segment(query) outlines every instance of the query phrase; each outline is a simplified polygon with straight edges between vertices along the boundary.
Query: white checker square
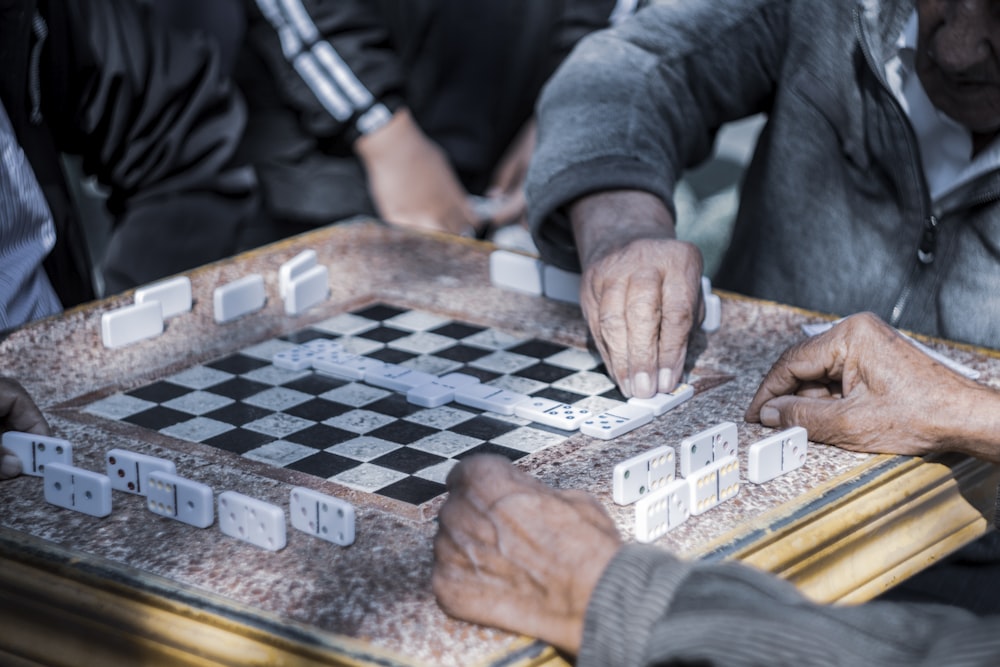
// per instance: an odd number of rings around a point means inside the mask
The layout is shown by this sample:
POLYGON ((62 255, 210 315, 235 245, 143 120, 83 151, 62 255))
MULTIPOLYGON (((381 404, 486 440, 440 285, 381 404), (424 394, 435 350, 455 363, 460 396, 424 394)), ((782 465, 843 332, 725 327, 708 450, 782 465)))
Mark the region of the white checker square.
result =
POLYGON ((459 362, 432 355, 422 355, 404 361, 399 364, 409 368, 439 376, 456 371, 462 368, 464 364, 459 362))
POLYGON ((350 383, 322 393, 319 398, 354 407, 359 408, 391 395, 389 391, 360 383, 350 383))
POLYGON ((442 317, 425 311, 415 310, 410 310, 391 317, 385 320, 384 324, 394 328, 417 332, 425 331, 441 326, 450 322, 449 318, 442 317))
POLYGON ((321 423, 355 433, 364 434, 393 422, 395 418, 375 412, 361 409, 355 409, 326 420, 321 423))
POLYGON ((282 440, 277 440, 245 452, 242 456, 249 459, 281 467, 285 466, 308 457, 316 453, 314 448, 282 440))
POLYGON ((510 391, 522 394, 529 395, 549 387, 549 384, 529 378, 513 375, 503 375, 487 382, 489 385, 510 391))
POLYGON ((337 340, 346 352, 358 355, 366 355, 385 348, 385 344, 378 341, 360 337, 345 336, 337 340))
POLYGON ((124 394, 116 394, 100 400, 84 408, 84 412, 111 419, 120 420, 156 406, 155 403, 124 394))
POLYGON ((538 363, 538 360, 532 357, 502 350, 499 350, 475 360, 469 363, 470 366, 497 373, 504 374, 515 373, 538 363))
POLYGON ((517 450, 531 453, 565 441, 568 435, 561 435, 533 428, 529 426, 523 426, 492 439, 494 443, 517 450))
POLYGON ((445 430, 464 422, 476 416, 476 414, 465 410, 446 405, 442 405, 437 407, 421 410, 405 417, 404 420, 434 428, 445 430))
POLYGON ((600 356, 588 350, 576 348, 568 348, 548 357, 544 360, 549 364, 573 370, 582 371, 590 371, 598 367, 602 362, 600 356))
POLYGON ((325 451, 358 461, 367 462, 400 448, 401 445, 375 437, 361 436, 327 448, 325 451))
POLYGON ((369 463, 364 463, 355 467, 337 474, 327 479, 361 491, 373 493, 388 485, 406 478, 407 474, 369 463))
POLYGON ((227 423, 205 417, 196 417, 190 420, 161 429, 159 432, 169 436, 194 442, 202 442, 216 436, 234 429, 235 427, 227 423))
POLYGON ((483 443, 480 439, 448 431, 440 431, 440 432, 429 435, 409 444, 411 448, 445 457, 453 457, 471 449, 483 443))
POLYGON ((457 460, 449 459, 426 468, 415 473, 414 476, 423 479, 441 484, 445 484, 448 475, 458 462, 457 460))
POLYGON ((243 425, 244 429, 271 436, 280 439, 314 425, 315 422, 284 413, 273 413, 243 425))
POLYGON ((204 366, 195 366, 168 377, 164 380, 192 389, 205 389, 233 378, 236 376, 233 374, 204 366))
POLYGON ((463 338, 461 343, 485 349, 498 350, 504 350, 529 340, 523 337, 519 337, 494 329, 484 329, 484 330, 463 338))
POLYGON ((353 336, 373 329, 379 326, 378 322, 359 316, 349 313, 344 313, 311 325, 311 328, 344 336, 353 336))
POLYGON ((197 390, 177 397, 161 404, 165 407, 198 416, 226 406, 235 402, 233 399, 209 392, 197 390))
POLYGON ((564 390, 586 395, 595 395, 604 393, 615 388, 615 384, 607 377, 598 373, 587 371, 580 371, 560 379, 552 383, 553 388, 564 390))
POLYGON ((314 398, 309 394, 284 387, 272 387, 251 396, 244 398, 243 402, 250 405, 276 411, 282 411, 309 401, 314 398))
POLYGON ((414 333, 387 343, 388 347, 394 349, 415 354, 431 354, 454 345, 454 340, 446 336, 424 331, 414 333))
POLYGON ((268 365, 253 370, 242 375, 243 378, 266 384, 275 386, 282 385, 307 376, 312 372, 308 370, 295 371, 287 369, 279 368, 273 365, 268 365))

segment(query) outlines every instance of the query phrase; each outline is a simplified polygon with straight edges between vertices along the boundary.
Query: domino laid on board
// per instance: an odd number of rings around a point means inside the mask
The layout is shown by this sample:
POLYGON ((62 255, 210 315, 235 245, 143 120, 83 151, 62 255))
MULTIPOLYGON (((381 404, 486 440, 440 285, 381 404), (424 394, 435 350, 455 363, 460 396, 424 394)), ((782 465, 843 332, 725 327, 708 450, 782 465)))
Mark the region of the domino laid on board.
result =
POLYGON ((615 438, 651 422, 653 418, 653 412, 649 409, 641 406, 625 403, 584 421, 580 428, 581 432, 589 436, 607 440, 615 438))
POLYGON ((693 472, 687 479, 689 494, 689 506, 692 514, 699 515, 736 496, 740 490, 739 467, 737 456, 727 456, 693 472))
POLYGON ((566 431, 574 431, 579 429, 584 420, 593 416, 590 410, 542 397, 529 397, 514 407, 514 412, 516 416, 566 431))
POLYGON ((617 464, 613 470, 613 501, 620 505, 627 505, 635 502, 645 495, 654 493, 674 481, 676 474, 676 458, 674 449, 668 445, 663 445, 629 458, 617 464))
POLYGON ((673 391, 666 393, 658 393, 649 398, 641 398, 633 397, 628 399, 628 403, 634 405, 650 409, 655 417, 659 417, 690 399, 694 396, 694 387, 687 383, 678 385, 673 391))
POLYGON ((227 535, 271 551, 278 551, 286 546, 286 529, 284 512, 280 507, 233 491, 225 491, 218 496, 218 521, 220 531, 227 535))
POLYGON ((657 491, 637 501, 635 505, 635 533, 637 541, 647 543, 654 541, 685 521, 691 515, 690 504, 690 483, 684 479, 676 479, 657 491))
POLYGON ((164 471, 158 470, 149 473, 146 483, 147 509, 158 515, 168 517, 198 528, 206 528, 214 522, 214 497, 212 488, 205 484, 164 471))
POLYGON ((680 471, 682 476, 687 477, 699 469, 727 456, 735 456, 738 449, 738 432, 735 423, 729 422, 722 422, 681 441, 679 449, 680 471))
POLYGON ((748 481, 758 484, 763 483, 804 465, 808 452, 808 439, 806 430, 801 427, 792 427, 752 444, 748 449, 748 481))
POLYGON ((46 501, 52 504, 100 518, 108 516, 112 509, 110 480, 104 475, 73 466, 55 462, 51 462, 45 466, 44 481, 44 496, 46 501))
POLYGON ((13 452, 21 461, 23 474, 40 477, 44 475, 46 465, 52 462, 72 465, 73 448, 71 443, 64 439, 54 437, 14 431, 8 431, 3 434, 2 441, 3 446, 13 452))
POLYGON ((355 541, 355 509, 350 503, 305 487, 296 487, 291 490, 289 503, 291 522, 294 528, 340 546, 348 546, 355 541))

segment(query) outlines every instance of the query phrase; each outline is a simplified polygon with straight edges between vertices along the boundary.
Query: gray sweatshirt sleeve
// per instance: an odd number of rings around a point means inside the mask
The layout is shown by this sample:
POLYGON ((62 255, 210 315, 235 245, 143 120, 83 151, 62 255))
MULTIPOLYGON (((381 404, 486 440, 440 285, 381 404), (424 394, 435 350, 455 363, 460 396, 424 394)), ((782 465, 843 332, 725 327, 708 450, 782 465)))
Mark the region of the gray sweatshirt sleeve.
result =
POLYGON ((569 269, 578 269, 575 247, 562 208, 574 200, 589 193, 614 189, 635 189, 650 192, 670 204, 676 182, 685 167, 695 165, 709 156, 717 130, 724 123, 763 111, 771 98, 783 59, 788 3, 777 0, 715 0, 711 2, 655 3, 616 27, 590 35, 582 41, 549 82, 538 104, 539 142, 528 177, 529 221, 537 244, 546 260, 569 269))
POLYGON ((800 667, 806 665, 840 666, 959 667, 1000 664, 1000 617, 977 617, 966 611, 943 606, 881 602, 852 606, 818 605, 806 599, 793 586, 772 576, 736 563, 711 564, 683 562, 656 546, 630 545, 623 548, 608 567, 593 594, 587 614, 578 666, 698 665, 708 667, 748 667, 756 665, 800 667))

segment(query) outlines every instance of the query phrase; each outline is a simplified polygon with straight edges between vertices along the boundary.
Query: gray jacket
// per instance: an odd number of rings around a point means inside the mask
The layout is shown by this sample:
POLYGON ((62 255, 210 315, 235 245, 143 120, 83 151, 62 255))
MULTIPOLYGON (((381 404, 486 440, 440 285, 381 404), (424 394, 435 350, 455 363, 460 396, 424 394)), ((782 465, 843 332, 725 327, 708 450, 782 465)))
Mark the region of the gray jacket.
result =
POLYGON ((769 118, 747 171, 733 241, 714 282, 719 287, 837 315, 869 310, 905 329, 996 348, 1000 346, 1000 176, 993 172, 933 206, 921 167, 917 142, 908 120, 885 83, 884 63, 895 54, 894 43, 914 6, 913 0, 862 0, 856 3, 821 0, 714 0, 710 2, 662 2, 644 10, 621 26, 586 38, 549 83, 539 104, 540 141, 529 177, 528 190, 532 229, 546 259, 570 269, 579 267, 569 227, 560 209, 585 193, 626 187, 654 193, 669 203, 682 170, 709 157, 716 131, 724 123, 764 111, 769 118))

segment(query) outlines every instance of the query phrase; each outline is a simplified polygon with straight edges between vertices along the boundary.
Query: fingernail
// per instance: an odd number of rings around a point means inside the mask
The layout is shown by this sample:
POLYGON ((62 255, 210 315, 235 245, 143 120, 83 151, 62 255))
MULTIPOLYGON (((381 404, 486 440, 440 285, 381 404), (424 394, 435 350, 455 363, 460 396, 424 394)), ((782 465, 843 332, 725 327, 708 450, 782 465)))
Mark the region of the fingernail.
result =
POLYGON ((11 455, 3 455, 0 461, 0 478, 8 478, 16 476, 21 473, 21 465, 20 460, 18 457, 11 455))
POLYGON ((780 425, 780 416, 779 412, 776 408, 768 406, 763 406, 760 410, 760 420, 763 425, 772 427, 780 425))
POLYGON ((651 378, 649 374, 644 372, 640 372, 635 375, 632 383, 632 387, 634 390, 634 395, 640 398, 647 398, 653 395, 653 390, 651 378))
POLYGON ((674 388, 672 373, 671 369, 661 369, 658 374, 658 389, 660 393, 667 393, 674 388))
POLYGON ((626 378, 623 382, 621 387, 623 395, 630 398, 634 395, 632 391, 632 381, 630 378, 626 378))

